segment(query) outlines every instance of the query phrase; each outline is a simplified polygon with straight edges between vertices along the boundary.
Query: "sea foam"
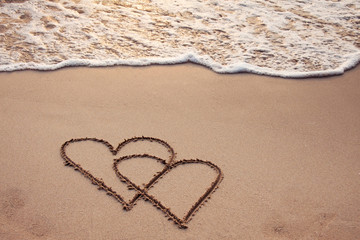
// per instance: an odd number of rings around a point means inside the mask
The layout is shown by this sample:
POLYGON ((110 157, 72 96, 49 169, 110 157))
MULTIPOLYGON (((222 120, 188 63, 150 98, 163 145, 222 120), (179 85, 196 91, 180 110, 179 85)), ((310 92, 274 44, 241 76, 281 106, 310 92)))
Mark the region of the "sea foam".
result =
POLYGON ((43 1, 37 0, 27 1, 23 0, 11 1, 1 0, 0 5, 0 71, 11 71, 28 69, 45 70, 52 70, 68 66, 95 66, 169 64, 192 62, 206 66, 219 73, 232 73, 245 72, 286 77, 300 77, 321 76, 342 74, 346 70, 355 66, 360 62, 360 2, 353 0, 345 0, 340 2, 327 0, 309 1, 227 0, 123 0, 63 0, 43 1))

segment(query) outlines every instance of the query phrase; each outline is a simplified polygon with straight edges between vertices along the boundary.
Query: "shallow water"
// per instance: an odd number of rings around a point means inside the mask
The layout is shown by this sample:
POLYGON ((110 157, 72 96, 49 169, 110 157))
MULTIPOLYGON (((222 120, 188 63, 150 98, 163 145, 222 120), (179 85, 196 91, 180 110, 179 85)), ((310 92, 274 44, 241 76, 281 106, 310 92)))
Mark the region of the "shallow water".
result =
POLYGON ((230 72, 250 72, 287 77, 299 77, 340 74, 345 70, 354 66, 360 61, 360 2, 355 0, 342 0, 295 1, 281 0, 274 1, 262 0, 127 0, 54 0, 50 1, 30 0, 0 0, 0 71, 11 71, 25 69, 51 70, 70 65, 108 66, 113 65, 147 65, 152 63, 169 64, 191 61, 207 66, 219 73, 230 72))

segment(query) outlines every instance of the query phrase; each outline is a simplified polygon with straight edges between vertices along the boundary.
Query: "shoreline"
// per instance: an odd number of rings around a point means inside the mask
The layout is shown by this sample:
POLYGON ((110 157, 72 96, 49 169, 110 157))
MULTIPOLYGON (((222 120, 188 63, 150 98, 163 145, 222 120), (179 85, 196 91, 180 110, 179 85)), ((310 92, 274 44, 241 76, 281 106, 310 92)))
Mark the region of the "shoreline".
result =
POLYGON ((264 76, 286 78, 296 79, 317 78, 336 76, 342 75, 346 72, 357 67, 360 62, 360 52, 353 54, 348 54, 354 56, 335 69, 305 72, 296 72, 280 71, 265 67, 261 67, 245 63, 235 64, 237 65, 224 66, 214 63, 201 60, 201 56, 194 53, 190 53, 174 58, 151 58, 123 60, 109 60, 105 61, 84 59, 74 59, 63 61, 57 64, 50 65, 46 65, 34 63, 26 63, 14 64, 10 66, 0 66, 0 72, 35 71, 53 71, 60 70, 64 68, 78 68, 85 67, 89 68, 128 67, 170 66, 174 65, 191 64, 199 65, 216 73, 221 74, 254 74, 264 76))

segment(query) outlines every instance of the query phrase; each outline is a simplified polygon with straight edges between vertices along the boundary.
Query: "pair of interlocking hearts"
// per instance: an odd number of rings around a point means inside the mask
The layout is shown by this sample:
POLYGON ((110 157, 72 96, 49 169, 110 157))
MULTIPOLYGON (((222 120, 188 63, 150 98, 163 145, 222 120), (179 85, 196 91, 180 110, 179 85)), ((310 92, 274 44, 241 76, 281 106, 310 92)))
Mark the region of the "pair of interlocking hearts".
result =
POLYGON ((164 213, 169 219, 174 221, 180 228, 187 228, 186 224, 190 221, 192 217, 217 188, 223 178, 223 174, 220 168, 211 162, 197 159, 183 160, 174 162, 175 157, 175 153, 172 147, 163 140, 155 138, 142 136, 125 140, 119 144, 117 148, 115 148, 108 142, 102 139, 92 138, 84 138, 72 139, 64 143, 61 147, 61 156, 65 162, 63 163, 67 166, 72 166, 74 170, 78 171, 91 181, 93 184, 98 186, 99 190, 105 190, 107 194, 113 197, 122 204, 125 210, 131 210, 137 201, 142 198, 149 201, 164 213), (126 145, 139 141, 155 142, 167 148, 170 155, 168 161, 159 157, 147 154, 142 154, 126 155, 114 160, 113 169, 120 180, 126 184, 127 184, 128 188, 136 190, 137 194, 128 202, 102 180, 92 175, 89 171, 84 169, 78 164, 67 156, 66 151, 66 147, 71 144, 77 142, 82 142, 85 141, 91 141, 100 143, 106 146, 111 153, 115 155, 126 145), (148 190, 156 184, 156 182, 173 169, 183 164, 202 164, 207 166, 216 171, 217 175, 216 179, 211 184, 209 188, 205 191, 182 219, 178 217, 156 198, 148 193, 148 190), (154 175, 154 177, 142 188, 138 185, 137 185, 119 171, 118 166, 122 161, 129 160, 135 158, 149 158, 157 161, 164 165, 163 170, 154 175))

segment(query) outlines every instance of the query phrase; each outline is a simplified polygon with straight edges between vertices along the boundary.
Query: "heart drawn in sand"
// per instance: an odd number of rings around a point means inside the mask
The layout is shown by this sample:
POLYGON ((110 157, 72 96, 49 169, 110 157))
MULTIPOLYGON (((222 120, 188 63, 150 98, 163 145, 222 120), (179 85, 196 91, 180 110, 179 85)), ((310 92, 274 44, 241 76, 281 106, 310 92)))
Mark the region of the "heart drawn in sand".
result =
POLYGON ((105 190, 107 194, 113 197, 123 205, 124 209, 130 211, 137 201, 142 198, 149 201, 166 215, 169 219, 174 221, 180 228, 187 228, 186 224, 190 221, 192 217, 199 209, 210 197, 210 196, 218 187, 223 178, 223 174, 220 168, 211 162, 197 159, 183 160, 174 162, 175 157, 175 153, 172 147, 166 142, 160 139, 149 137, 136 137, 122 141, 116 149, 108 142, 102 139, 92 138, 84 138, 72 139, 64 143, 61 147, 61 156, 65 162, 63 163, 67 166, 72 166, 74 170, 79 171, 82 175, 90 180, 92 184, 97 185, 99 190, 105 190), (100 143, 106 146, 111 153, 115 155, 124 147, 129 144, 139 141, 145 141, 158 143, 167 148, 170 155, 169 159, 165 160, 159 157, 147 154, 136 154, 123 156, 115 160, 114 158, 113 169, 120 181, 126 184, 128 188, 136 190, 137 194, 129 201, 124 200, 122 196, 115 191, 102 180, 92 175, 89 171, 84 169, 78 164, 68 157, 66 153, 66 147, 71 144, 77 142, 82 142, 84 141, 91 141, 100 143), (209 187, 192 206, 183 218, 180 218, 170 211, 170 208, 166 206, 153 196, 148 193, 148 190, 152 187, 166 174, 170 173, 172 170, 181 165, 189 165, 192 164, 204 164, 217 173, 216 179, 211 183, 209 187), (148 158, 159 162, 164 165, 164 168, 153 177, 148 183, 144 184, 143 188, 136 184, 120 172, 118 168, 119 164, 124 161, 133 159, 136 158, 148 158))

